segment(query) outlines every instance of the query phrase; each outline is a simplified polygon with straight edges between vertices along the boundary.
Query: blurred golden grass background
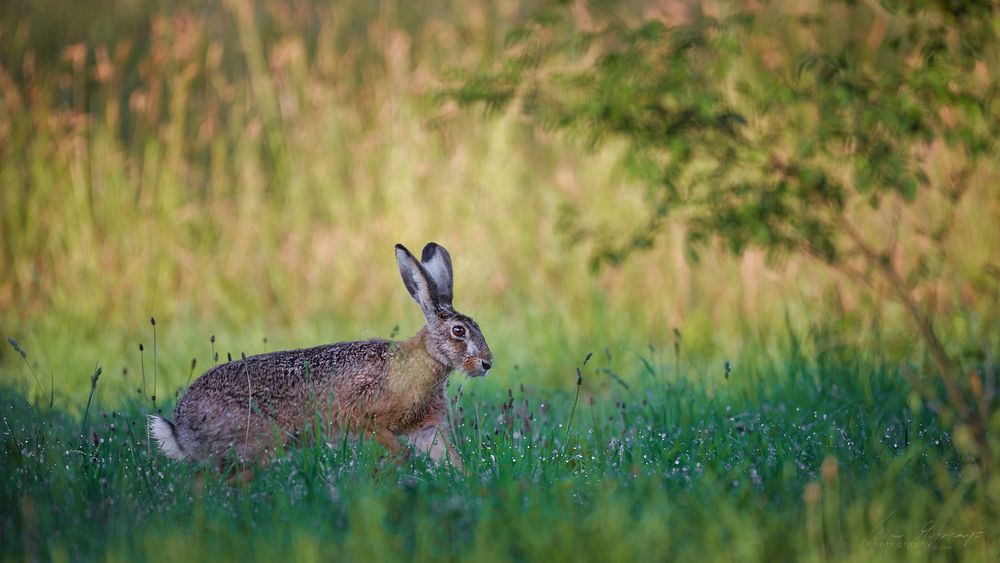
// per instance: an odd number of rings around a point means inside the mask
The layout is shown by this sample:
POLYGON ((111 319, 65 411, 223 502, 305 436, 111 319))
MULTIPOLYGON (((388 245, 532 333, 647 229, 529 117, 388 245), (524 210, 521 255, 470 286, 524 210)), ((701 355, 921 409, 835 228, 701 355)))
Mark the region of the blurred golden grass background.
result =
MULTIPOLYGON (((463 71, 489 64, 508 31, 534 13, 534 2, 324 3, 290 0, 157 3, 138 1, 67 5, 48 1, 7 3, 0 14, 0 336, 16 338, 61 391, 85 389, 94 363, 136 371, 138 342, 150 349, 149 316, 157 317, 161 376, 171 390, 185 383, 191 356, 210 366, 209 334, 218 334, 220 357, 341 340, 411 333, 421 324, 419 313, 403 289, 391 253, 396 241, 416 250, 432 239, 450 248, 456 267, 456 307, 478 319, 497 356, 496 381, 571 382, 573 366, 589 351, 607 349, 629 363, 649 347, 670 358, 679 329, 685 355, 705 363, 764 353, 786 333, 786 318, 796 327, 835 326, 830 345, 878 341, 887 352, 906 355, 917 349, 911 331, 890 302, 804 258, 770 263, 754 251, 735 259, 716 247, 696 264, 688 262, 680 226, 669 225, 654 250, 634 256, 621 267, 590 272, 588 245, 569 246, 559 227, 567 202, 578 204, 584 225, 626 226, 642 217, 644 187, 630 185, 614 147, 593 154, 572 140, 529 126, 516 111, 485 117, 480 109, 461 109, 438 94, 463 71)), ((997 314, 998 201, 994 177, 983 173, 956 212, 956 230, 920 303, 935 312, 947 340, 981 344, 997 314)), ((867 220, 875 237, 903 213, 911 223, 940 212, 939 203, 925 198, 908 210, 887 206, 867 220)), ((668 19, 684 12, 684 2, 630 3, 635 13, 668 19)), ((10 348, 3 349, 3 379, 22 377, 10 348)), ((921 253, 918 240, 903 240, 900 252, 921 253)))

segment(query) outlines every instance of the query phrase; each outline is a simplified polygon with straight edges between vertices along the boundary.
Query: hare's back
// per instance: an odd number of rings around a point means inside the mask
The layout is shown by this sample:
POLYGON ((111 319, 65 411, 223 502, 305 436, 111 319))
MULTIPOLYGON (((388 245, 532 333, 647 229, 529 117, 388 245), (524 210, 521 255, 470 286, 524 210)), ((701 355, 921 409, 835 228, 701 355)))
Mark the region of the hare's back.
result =
POLYGON ((332 344, 303 349, 262 354, 221 364, 207 371, 190 386, 178 404, 174 414, 178 420, 195 415, 208 415, 235 407, 245 409, 249 399, 262 408, 269 407, 279 408, 286 403, 296 403, 307 396, 315 397, 319 391, 336 391, 342 381, 350 378, 352 385, 360 384, 359 378, 373 384, 383 370, 389 348, 389 341, 372 340, 332 344))

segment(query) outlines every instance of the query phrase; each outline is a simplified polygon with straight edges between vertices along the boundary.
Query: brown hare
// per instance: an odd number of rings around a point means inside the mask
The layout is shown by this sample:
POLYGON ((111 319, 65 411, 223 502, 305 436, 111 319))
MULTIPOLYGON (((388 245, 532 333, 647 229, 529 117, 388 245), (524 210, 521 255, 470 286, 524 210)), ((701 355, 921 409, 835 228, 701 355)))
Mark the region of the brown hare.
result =
POLYGON ((241 462, 262 458, 276 447, 297 439, 307 426, 321 422, 324 431, 373 434, 376 440, 394 455, 404 450, 399 437, 406 436, 418 452, 427 454, 435 461, 461 465, 448 429, 445 384, 450 373, 456 370, 471 376, 484 376, 492 366, 493 356, 476 321, 453 309, 453 273, 450 255, 443 247, 431 242, 424 247, 420 262, 402 244, 395 245, 396 260, 405 286, 420 307, 427 322, 413 337, 403 341, 375 340, 337 343, 299 350, 268 353, 225 363, 206 371, 187 390, 174 409, 174 422, 156 415, 150 417, 148 430, 168 457, 178 460, 207 460, 221 462, 233 451, 241 462))

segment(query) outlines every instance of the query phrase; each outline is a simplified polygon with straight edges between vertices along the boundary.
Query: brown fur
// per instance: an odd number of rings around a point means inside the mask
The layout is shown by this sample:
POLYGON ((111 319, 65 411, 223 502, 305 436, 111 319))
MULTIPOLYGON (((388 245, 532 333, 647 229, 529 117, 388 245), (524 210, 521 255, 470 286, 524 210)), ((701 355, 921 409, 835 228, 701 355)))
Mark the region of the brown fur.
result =
POLYGON ((450 370, 430 356, 425 350, 426 328, 403 343, 380 340, 341 343, 307 349, 256 356, 224 364, 210 370, 194 383, 174 410, 180 446, 187 456, 198 458, 219 457, 234 448, 240 459, 246 460, 300 435, 319 418, 327 432, 372 432, 380 426, 394 434, 375 433, 380 442, 395 454, 400 448, 397 436, 440 423, 446 415, 444 384, 450 370), (355 363, 356 358, 363 358, 365 363, 355 363))

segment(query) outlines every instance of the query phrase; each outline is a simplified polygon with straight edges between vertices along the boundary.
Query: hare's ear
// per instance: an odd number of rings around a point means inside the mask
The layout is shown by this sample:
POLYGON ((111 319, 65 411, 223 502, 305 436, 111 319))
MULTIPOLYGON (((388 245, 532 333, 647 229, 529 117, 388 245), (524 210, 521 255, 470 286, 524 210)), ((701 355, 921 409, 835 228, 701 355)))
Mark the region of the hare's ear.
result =
POLYGON ((422 249, 421 264, 426 272, 432 279, 437 290, 438 303, 444 305, 451 305, 453 298, 453 273, 450 255, 445 248, 431 241, 422 249))
POLYGON ((395 253, 400 273, 405 286, 413 298, 420 306, 426 318, 430 319, 434 316, 437 305, 437 291, 434 282, 413 255, 402 244, 396 244, 395 253))

